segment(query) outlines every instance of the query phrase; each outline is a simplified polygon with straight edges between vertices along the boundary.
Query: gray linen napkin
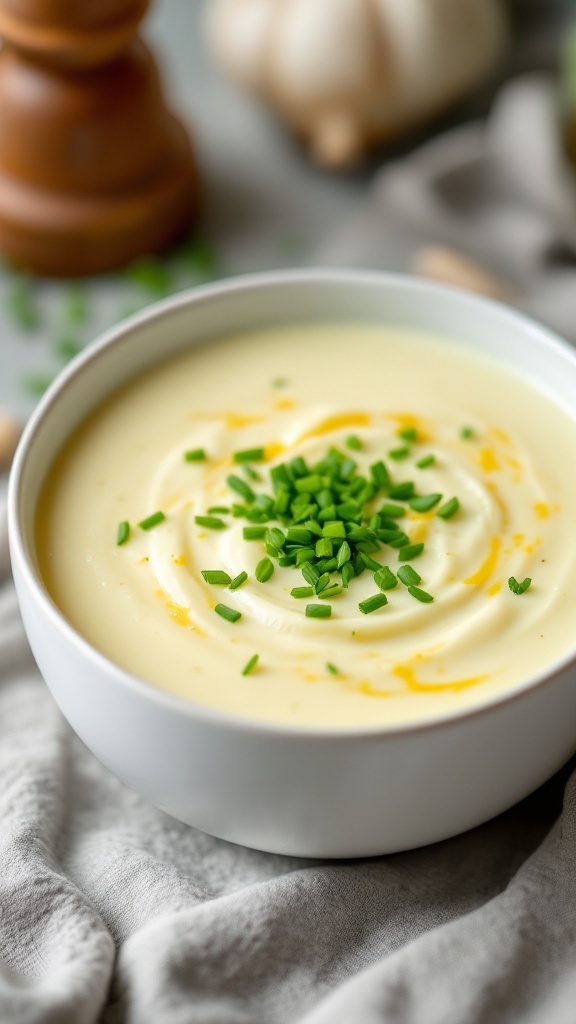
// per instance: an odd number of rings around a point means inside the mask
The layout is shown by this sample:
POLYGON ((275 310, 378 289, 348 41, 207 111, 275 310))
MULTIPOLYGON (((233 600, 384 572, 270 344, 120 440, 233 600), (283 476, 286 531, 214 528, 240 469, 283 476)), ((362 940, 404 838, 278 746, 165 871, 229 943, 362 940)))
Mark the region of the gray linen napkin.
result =
POLYGON ((264 854, 220 841, 177 822, 133 794, 96 761, 63 721, 34 665, 22 629, 8 566, 5 523, 0 525, 0 1022, 9 1024, 371 1024, 574 1024, 576 999, 576 773, 569 779, 570 767, 510 812, 472 832, 426 849, 357 862, 320 863, 264 854))

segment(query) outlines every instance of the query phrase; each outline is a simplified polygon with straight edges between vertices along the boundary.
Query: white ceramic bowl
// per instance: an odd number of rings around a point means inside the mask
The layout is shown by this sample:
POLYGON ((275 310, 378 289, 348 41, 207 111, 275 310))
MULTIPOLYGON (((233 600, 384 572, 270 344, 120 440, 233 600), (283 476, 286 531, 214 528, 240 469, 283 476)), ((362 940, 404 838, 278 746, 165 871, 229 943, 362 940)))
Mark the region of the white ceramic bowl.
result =
POLYGON ((501 812, 536 788, 567 760, 576 747, 576 648, 542 674, 472 708, 425 724, 330 731, 265 724, 209 710, 165 693, 120 669, 95 650, 66 622, 46 591, 38 574, 34 548, 34 519, 39 492, 46 470, 68 436, 87 413, 115 388, 149 366, 202 340, 272 324, 323 319, 388 323, 448 336, 520 369, 564 405, 576 404, 576 356, 569 346, 525 318, 497 304, 416 280, 371 273, 328 271, 281 272, 243 278, 201 288, 160 303, 110 331, 69 366, 48 392, 28 425, 14 463, 9 494, 9 519, 13 570, 27 633, 41 672, 68 721, 95 755, 131 788, 176 817, 217 836, 268 851, 315 857, 348 857, 372 855, 428 844, 466 830, 501 812))

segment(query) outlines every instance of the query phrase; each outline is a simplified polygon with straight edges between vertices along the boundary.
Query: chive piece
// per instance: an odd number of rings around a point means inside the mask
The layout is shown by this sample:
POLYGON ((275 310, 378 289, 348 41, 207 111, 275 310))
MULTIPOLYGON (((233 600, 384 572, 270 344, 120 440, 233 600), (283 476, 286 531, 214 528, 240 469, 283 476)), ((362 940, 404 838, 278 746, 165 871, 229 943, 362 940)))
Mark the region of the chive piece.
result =
POLYGON ((438 509, 437 514, 440 517, 446 520, 452 518, 459 508, 460 504, 457 497, 453 497, 438 509))
POLYGON ((351 555, 351 550, 349 545, 347 541, 344 541, 338 551, 337 558, 337 568, 342 569, 345 564, 350 561, 351 555))
POLYGON ((66 298, 65 318, 68 324, 80 325, 86 323, 88 319, 88 306, 85 288, 78 282, 73 282, 68 288, 66 298))
POLYGON ((236 518, 241 518, 247 516, 247 510, 246 506, 234 503, 232 505, 232 515, 236 518))
POLYGON ((312 618, 330 618, 332 609, 330 605, 326 604, 310 604, 306 606, 305 613, 306 616, 312 618))
POLYGON ((262 480, 260 474, 253 469, 249 464, 246 463, 242 465, 242 469, 248 479, 255 482, 262 480))
POLYGON ((413 427, 408 427, 398 430, 397 435, 401 439, 406 441, 412 443, 416 442, 418 438, 417 430, 413 427))
POLYGON ((278 565, 281 567, 290 567, 296 565, 296 557, 293 555, 280 555, 278 559, 278 565))
POLYGON ((118 524, 116 542, 117 546, 121 546, 126 543, 129 538, 130 534, 130 525, 128 521, 123 521, 118 524))
POLYGON ((475 432, 473 428, 469 426, 463 426, 460 431, 460 435, 459 435, 462 440, 471 440, 475 438, 475 432))
POLYGON ((384 503, 380 509, 380 514, 392 518, 402 518, 406 513, 405 508, 396 504, 384 503))
POLYGON ((526 592, 529 588, 532 582, 531 578, 525 578, 522 583, 518 583, 518 582, 514 577, 510 577, 508 581, 509 588, 515 595, 520 595, 526 592))
POLYGON ((213 516, 195 516, 195 523, 206 528, 219 530, 226 528, 226 523, 220 518, 213 516))
POLYGON ((273 527, 266 531, 266 541, 275 547, 278 551, 284 548, 286 543, 286 538, 282 530, 276 527, 273 527))
POLYGON ((263 525, 255 525, 251 526, 243 527, 243 539, 247 541, 255 541, 264 539, 267 532, 267 527, 263 525))
POLYGON ((209 515, 216 514, 230 514, 230 507, 224 506, 216 505, 218 506, 213 506, 209 507, 207 511, 209 515))
POLYGON ((384 593, 379 593, 359 603, 358 607, 363 614, 369 614, 383 607, 388 603, 388 599, 384 593))
POLYGON ((153 256, 143 256, 132 263, 127 267, 125 272, 127 276, 144 291, 154 296, 166 296, 172 289, 172 282, 170 274, 161 261, 153 256))
POLYGON ((286 534, 286 539, 288 543, 309 544, 312 539, 312 535, 310 531, 301 527, 289 527, 286 534))
POLYGON ((354 451, 358 451, 362 450, 362 443, 359 437, 355 435, 351 435, 346 439, 345 443, 348 448, 354 451))
POLYGON ((248 573, 245 571, 243 571, 233 579, 230 584, 229 589, 232 591, 234 591, 243 585, 243 584, 248 578, 248 573))
POLYGON ((326 668, 329 673, 333 675, 338 675, 340 674, 339 670, 333 663, 327 662, 326 664, 326 668))
POLYGON ((410 545, 400 548, 398 555, 400 561, 408 561, 419 556, 422 552, 424 548, 424 543, 419 543, 410 545))
POLYGON ((270 558, 264 556, 257 565, 254 574, 257 581, 263 583, 269 580, 274 571, 274 566, 270 558))
POLYGON ((343 539, 347 536, 346 535, 345 527, 343 521, 328 521, 323 525, 322 532, 324 538, 343 539))
POLYGON ((259 659, 259 655, 255 653, 249 660, 242 671, 242 676, 246 676, 250 674, 256 666, 259 659))
POLYGON ((300 567, 306 563, 315 559, 317 554, 314 548, 307 547, 297 549, 294 556, 296 567, 300 567))
POLYGON ((290 467, 295 477, 300 478, 304 477, 308 475, 308 468, 305 462, 302 457, 297 457, 290 461, 290 467))
POLYGON ((189 450, 185 452, 184 457, 185 462, 191 462, 202 461, 207 458, 205 450, 202 447, 197 449, 189 450))
POLYGON ((229 475, 226 479, 228 486, 242 497, 246 501, 250 503, 254 502, 255 498, 255 494, 245 481, 234 475, 229 475))
POLYGON ((356 575, 354 567, 350 561, 347 561, 342 567, 342 584, 344 588, 347 588, 351 580, 356 575))
POLYGON ((52 374, 44 373, 31 373, 25 375, 22 379, 22 386, 27 393, 36 396, 42 395, 50 386, 55 378, 52 374))
POLYGON ((379 530, 377 534, 380 540, 381 540, 389 546, 398 549, 404 547, 409 544, 410 539, 406 533, 400 531, 396 531, 390 536, 391 531, 379 530))
POLYGON ((291 596, 297 599, 306 598, 314 596, 314 589, 311 585, 307 587, 296 587, 291 590, 291 596))
POLYGON ((235 452, 233 456, 233 462, 240 463, 258 461, 262 461, 265 456, 265 450, 263 446, 258 448, 248 449, 235 452))
POLYGON ((435 456, 431 454, 423 457, 416 462, 416 466, 421 469, 424 469, 435 464, 435 456))
POLYGON ((390 497, 395 500, 407 500, 414 496, 414 483, 410 481, 406 481, 390 487, 389 492, 390 497))
POLYGON ((302 575, 307 583, 308 583, 314 587, 321 575, 312 562, 306 562, 300 567, 302 575))
POLYGON ((219 570, 202 570, 201 574, 206 582, 212 585, 229 585, 231 582, 231 578, 226 572, 219 570))
POLYGON ((317 558, 332 557, 333 553, 333 548, 332 541, 330 538, 324 537, 316 541, 315 554, 317 558))
POLYGON ((361 556, 366 568, 376 573, 382 568, 381 564, 372 559, 370 555, 364 552, 361 552, 361 556))
POLYGON ((35 330, 40 324, 40 318, 36 305, 34 291, 31 283, 27 277, 21 277, 15 281, 7 298, 8 311, 11 318, 16 325, 25 330, 35 330))
POLYGON ((389 490, 391 484, 391 480, 387 469, 383 461, 381 460, 371 466, 370 469, 373 481, 379 489, 389 490))
POLYGON ((215 606, 214 611, 219 615, 230 623, 234 623, 241 618, 241 612, 219 603, 215 606))
POLYGON ((396 461, 400 461, 405 459, 409 457, 410 453, 410 448, 406 446, 402 446, 388 451, 388 456, 396 461))
POLYGON ((343 587, 337 583, 333 583, 323 590, 318 596, 323 600, 329 600, 337 596, 342 593, 343 587))
POLYGON ((165 515, 162 511, 158 511, 138 523, 138 525, 141 529, 146 531, 151 529, 166 519, 165 515))
POLYGON ((411 509, 417 512, 426 512, 432 509, 441 499, 443 495, 436 493, 432 493, 427 495, 414 497, 408 503, 411 509))
POLYGON ((330 585, 331 581, 330 576, 328 572, 323 572, 319 577, 314 585, 316 594, 320 594, 326 587, 330 585))
POLYGON ((420 583, 422 578, 410 565, 404 565, 398 569, 397 576, 406 587, 414 586, 420 583))
POLYGON ((422 603, 432 603, 434 599, 433 596, 416 586, 411 585, 407 588, 409 594, 422 603))
POLYGON ((306 493, 313 494, 321 490, 323 485, 321 476, 317 474, 307 474, 309 475, 299 477, 295 482, 295 489, 300 494, 306 493))
POLYGON ((55 355, 64 362, 67 363, 77 355, 78 355, 82 348, 79 342, 65 334, 55 341, 54 346, 53 346, 55 355))
POLYGON ((375 572, 374 581, 381 591, 393 589, 398 585, 398 580, 388 566, 382 566, 375 572))

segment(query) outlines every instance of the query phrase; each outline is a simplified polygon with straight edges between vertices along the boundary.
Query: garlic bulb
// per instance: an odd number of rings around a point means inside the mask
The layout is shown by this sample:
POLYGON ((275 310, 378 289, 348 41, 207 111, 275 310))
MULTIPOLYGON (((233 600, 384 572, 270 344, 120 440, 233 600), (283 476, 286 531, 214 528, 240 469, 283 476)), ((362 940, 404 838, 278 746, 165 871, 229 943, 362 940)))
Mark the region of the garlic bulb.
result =
POLYGON ((369 146, 389 140, 440 112, 484 78, 502 51, 507 34, 501 0, 212 0, 206 11, 207 40, 220 64, 239 82, 276 108, 295 132, 305 139, 317 161, 329 166, 341 166, 355 161, 369 146))

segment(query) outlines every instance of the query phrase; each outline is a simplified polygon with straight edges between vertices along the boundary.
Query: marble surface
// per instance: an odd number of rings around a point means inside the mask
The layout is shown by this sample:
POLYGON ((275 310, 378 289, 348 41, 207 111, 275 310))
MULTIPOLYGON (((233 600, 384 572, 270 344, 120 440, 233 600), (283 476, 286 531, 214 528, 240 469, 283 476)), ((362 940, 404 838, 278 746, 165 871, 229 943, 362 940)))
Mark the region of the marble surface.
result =
MULTIPOLYGON (((265 109, 233 88, 216 70, 205 50, 200 27, 206 0, 159 0, 145 23, 145 34, 161 64, 165 85, 173 105, 193 131, 205 187, 205 205, 202 229, 218 254, 218 277, 260 269, 314 263, 324 259, 327 242, 337 227, 352 218, 366 197, 374 173, 384 160, 401 155, 421 140, 413 138, 394 151, 380 154, 355 172, 334 175, 313 167, 304 153, 265 109)), ((40 314, 37 328, 25 332, 9 313, 15 279, 7 270, 0 272, 0 406, 26 416, 38 399, 35 376, 51 378, 62 364, 62 341, 68 339, 84 346, 102 330, 115 322, 126 307, 141 305, 150 299, 120 274, 86 282, 88 314, 84 323, 75 327, 67 323, 68 291, 65 283, 48 281, 33 284, 34 301, 40 314)), ((563 0, 516 0, 514 42, 506 74, 541 64, 550 66, 556 59, 558 27, 567 12, 563 0)), ((481 115, 488 106, 495 82, 472 101, 463 106, 435 129, 481 115)), ((392 269, 406 269, 406 249, 402 238, 390 238, 384 263, 392 269)), ((193 274, 177 273, 175 287, 182 288, 196 282, 193 274)))

